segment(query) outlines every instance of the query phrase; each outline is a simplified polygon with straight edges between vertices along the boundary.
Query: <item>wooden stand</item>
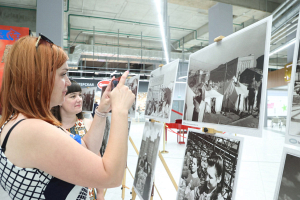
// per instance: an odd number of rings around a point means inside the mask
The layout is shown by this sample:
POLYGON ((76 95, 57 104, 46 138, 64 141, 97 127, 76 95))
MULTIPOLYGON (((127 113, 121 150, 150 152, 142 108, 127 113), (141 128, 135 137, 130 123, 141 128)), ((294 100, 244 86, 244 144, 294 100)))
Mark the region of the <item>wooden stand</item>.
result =
MULTIPOLYGON (((153 183, 151 193, 150 200, 153 200, 154 194, 154 188, 155 188, 157 192, 158 192, 156 187, 154 183, 153 181, 153 183)), ((131 191, 132 197, 132 199, 130 200, 135 200, 136 198, 136 193, 133 187, 132 189, 132 193, 131 191)), ((162 200, 162 198, 159 193, 158 193, 161 200, 162 200)))
POLYGON ((158 154, 161 161, 165 169, 169 176, 169 177, 171 180, 173 184, 173 187, 174 185, 176 191, 178 191, 178 187, 176 182, 171 173, 162 155, 160 151, 159 154, 158 154))
POLYGON ((169 152, 165 150, 165 146, 166 140, 165 135, 166 137, 165 126, 166 126, 164 122, 163 135, 163 151, 160 152, 164 154, 169 153, 169 152))
POLYGON ((126 199, 125 198, 125 191, 126 187, 127 189, 131 189, 125 185, 126 183, 126 172, 127 166, 124 172, 124 176, 122 182, 122 189, 121 187, 122 191, 122 200, 126 199))

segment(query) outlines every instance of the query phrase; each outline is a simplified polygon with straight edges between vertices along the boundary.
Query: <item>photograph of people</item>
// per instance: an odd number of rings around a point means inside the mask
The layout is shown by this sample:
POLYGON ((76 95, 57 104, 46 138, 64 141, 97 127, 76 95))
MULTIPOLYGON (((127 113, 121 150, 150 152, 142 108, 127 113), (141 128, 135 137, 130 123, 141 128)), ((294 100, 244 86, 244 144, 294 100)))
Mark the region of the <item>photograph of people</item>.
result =
POLYGON ((233 199, 236 192, 236 178, 238 171, 237 171, 240 161, 239 156, 239 150, 241 147, 242 138, 234 138, 234 139, 205 134, 195 130, 189 130, 183 165, 178 187, 177 200, 225 200, 233 199))
MULTIPOLYGON (((135 98, 131 91, 124 84, 129 71, 124 73, 116 89, 111 91, 109 85, 102 98, 89 129, 82 138, 72 138, 70 132, 63 128, 61 122, 55 118, 51 112, 51 108, 64 103, 68 89, 71 83, 67 75, 68 69, 67 61, 68 57, 62 48, 54 44, 46 37, 42 35, 38 37, 23 37, 16 41, 9 52, 4 72, 0 97, 3 108, 0 123, 0 141, 1 145, 0 152, 0 176, 1 186, 9 195, 13 199, 25 199, 29 196, 38 199, 72 199, 89 200, 88 188, 109 188, 121 186, 127 159, 128 123, 128 112, 135 98), (106 151, 102 158, 99 153, 103 137, 107 113, 112 109, 110 136, 106 151)), ((75 120, 76 113, 69 113, 75 120)), ((70 119, 70 126, 74 126, 70 119)))
POLYGON ((173 98, 173 94, 175 87, 175 83, 179 61, 180 60, 176 60, 169 63, 152 71, 150 76, 149 85, 147 93, 146 105, 145 110, 145 117, 148 118, 155 119, 162 122, 170 122, 172 104, 173 98))
POLYGON ((95 87, 89 87, 85 88, 82 88, 82 97, 83 101, 82 110, 88 112, 93 112, 94 101, 95 97, 95 92, 97 88, 95 87))
POLYGON ((143 137, 139 153, 139 156, 135 173, 133 186, 137 194, 142 200, 146 200, 150 199, 150 194, 151 194, 154 176, 155 171, 155 167, 158 153, 159 143, 163 128, 163 124, 155 122, 145 122, 143 133, 143 137))
POLYGON ((222 191, 222 187, 221 185, 223 180, 224 170, 223 165, 224 165, 222 157, 214 153, 207 159, 207 161, 208 165, 206 170, 207 174, 207 177, 204 185, 199 187, 195 190, 195 199, 204 200, 224 200, 224 199, 221 193, 222 191))
POLYGON ((244 31, 237 32, 222 41, 219 45, 213 44, 194 53, 190 57, 187 78, 187 83, 183 119, 183 124, 197 126, 207 125, 209 123, 216 124, 218 128, 227 125, 227 131, 242 127, 252 128, 250 131, 243 134, 261 134, 263 128, 258 124, 262 123, 262 117, 261 108, 265 106, 261 102, 265 97, 264 86, 263 82, 266 82, 266 60, 265 55, 268 50, 267 41, 269 18, 263 22, 259 23, 255 26, 245 28, 244 31))
MULTIPOLYGON (((125 85, 128 86, 128 87, 136 97, 137 100, 138 87, 139 79, 139 75, 137 75, 129 78, 127 78, 125 85)), ((129 116, 131 117, 135 117, 136 104, 136 100, 135 100, 130 110, 129 111, 129 116)))

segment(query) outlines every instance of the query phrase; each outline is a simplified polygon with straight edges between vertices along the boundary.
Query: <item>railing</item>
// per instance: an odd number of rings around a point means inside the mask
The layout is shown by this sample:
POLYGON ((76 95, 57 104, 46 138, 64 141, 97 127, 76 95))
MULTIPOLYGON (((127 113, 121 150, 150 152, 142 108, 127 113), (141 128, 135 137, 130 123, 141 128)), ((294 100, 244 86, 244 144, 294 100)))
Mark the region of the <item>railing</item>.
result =
MULTIPOLYGON (((164 56, 164 51, 147 50, 135 49, 131 48, 117 47, 105 46, 101 46, 85 45, 81 44, 76 46, 74 51, 73 54, 70 54, 68 64, 78 65, 81 55, 94 55, 96 59, 98 56, 105 57, 110 57, 126 59, 126 58, 131 59, 141 59, 141 63, 144 60, 148 60, 165 61, 164 56)), ((188 61, 191 53, 176 53, 172 52, 170 55, 170 60, 180 59, 182 61, 188 61)))

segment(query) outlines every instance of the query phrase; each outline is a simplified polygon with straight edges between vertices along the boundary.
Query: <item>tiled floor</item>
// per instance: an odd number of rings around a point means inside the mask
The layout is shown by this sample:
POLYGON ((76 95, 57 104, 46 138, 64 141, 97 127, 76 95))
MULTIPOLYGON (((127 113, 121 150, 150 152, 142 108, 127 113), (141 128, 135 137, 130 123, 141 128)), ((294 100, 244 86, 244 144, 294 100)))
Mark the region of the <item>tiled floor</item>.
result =
MULTIPOLYGON (((257 138, 246 136, 244 136, 244 144, 242 158, 239 175, 238 182, 236 200, 272 200, 274 195, 275 189, 284 143, 284 129, 274 128, 264 129, 262 138, 257 138)), ((185 145, 179 145, 175 134, 169 132, 166 148, 170 153, 164 155, 165 160, 176 182, 178 183, 182 165, 185 145)), ((163 200, 172 200, 176 199, 176 191, 161 162, 158 157, 158 159, 155 171, 155 183, 160 194, 163 200)), ((144 123, 132 122, 130 135, 138 149, 140 148, 144 123)), ((129 142, 128 157, 128 167, 132 174, 134 175, 137 162, 137 155, 132 145, 129 142)), ((108 189, 105 198, 107 200, 114 200, 121 199, 122 194, 121 187, 108 189)), ((133 179, 127 170, 126 186, 132 189, 133 179)), ((130 189, 126 189, 125 198, 127 200, 131 199, 130 189)), ((156 190, 153 198, 159 200, 160 198, 156 190)), ((163 150, 162 141, 160 143, 160 150, 163 150)), ((0 190, 0 200, 3 198, 0 190)))
MULTIPOLYGON (((236 200, 272 200, 274 197, 275 188, 284 144, 284 128, 280 129, 277 127, 264 129, 262 138, 257 138, 246 136, 240 136, 244 138, 244 144, 237 189, 236 200)), ((175 134, 168 132, 168 139, 166 149, 170 152, 164 155, 165 160, 176 182, 178 183, 182 165, 185 145, 179 145, 175 134)), ((163 200, 171 200, 176 199, 176 191, 161 162, 158 157, 157 165, 155 171, 155 182, 158 190, 163 200)), ((138 149, 140 147, 143 130, 143 123, 132 122, 130 135, 138 149)), ((132 174, 134 175, 137 162, 137 156, 131 144, 129 142, 128 157, 128 167, 132 174)), ((121 199, 122 192, 120 187, 107 190, 105 198, 107 200, 121 199)), ((131 188, 133 183, 133 179, 127 171, 126 185, 131 188)), ((130 190, 126 189, 125 198, 127 200, 131 199, 130 190)), ((160 198, 156 190, 153 198, 159 200, 160 198)), ((160 143, 160 150, 163 150, 162 141, 160 143)))

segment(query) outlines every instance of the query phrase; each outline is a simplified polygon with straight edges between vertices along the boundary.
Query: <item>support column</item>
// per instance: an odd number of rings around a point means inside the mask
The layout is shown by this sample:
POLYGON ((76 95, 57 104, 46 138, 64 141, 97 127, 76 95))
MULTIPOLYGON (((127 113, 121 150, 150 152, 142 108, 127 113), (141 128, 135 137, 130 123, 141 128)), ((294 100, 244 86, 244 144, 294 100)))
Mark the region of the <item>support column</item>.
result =
POLYGON ((230 5, 222 3, 217 3, 216 5, 210 8, 208 12, 209 16, 209 24, 208 22, 209 30, 209 44, 213 43, 215 38, 221 35, 226 36, 227 36, 233 33, 233 16, 232 5, 230 5))
POLYGON ((36 23, 36 31, 37 37, 39 33, 41 33, 48 37, 57 45, 62 47, 63 49, 63 31, 64 11, 63 0, 37 0, 37 4, 36 23))

